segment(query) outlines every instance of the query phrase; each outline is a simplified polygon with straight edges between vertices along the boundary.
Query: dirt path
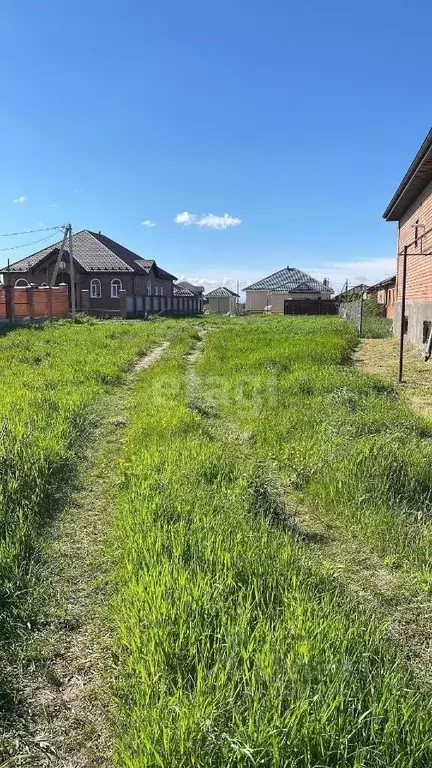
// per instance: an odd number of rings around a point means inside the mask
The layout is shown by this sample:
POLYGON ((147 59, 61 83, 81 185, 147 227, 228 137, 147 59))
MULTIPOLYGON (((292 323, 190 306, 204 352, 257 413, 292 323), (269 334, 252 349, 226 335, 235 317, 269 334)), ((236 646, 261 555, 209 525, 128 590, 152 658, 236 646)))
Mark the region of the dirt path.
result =
MULTIPOLYGON (((404 352, 404 380, 401 389, 409 404, 416 412, 432 418, 432 362, 425 362, 420 352, 410 344, 406 344, 404 352)), ((355 355, 355 365, 368 373, 374 373, 397 384, 399 343, 395 337, 387 339, 363 339, 355 355)))
POLYGON ((41 575, 46 581, 47 604, 42 628, 31 637, 23 659, 23 676, 21 684, 25 701, 25 714, 8 735, 10 759, 6 761, 6 766, 31 766, 35 768, 94 768, 108 765, 111 748, 109 733, 109 700, 107 689, 111 648, 110 633, 105 614, 105 606, 109 596, 110 565, 105 556, 105 544, 110 515, 116 496, 116 466, 122 454, 127 404, 137 374, 160 359, 169 344, 164 343, 142 358, 124 384, 104 398, 98 409, 99 421, 79 482, 80 489, 75 495, 72 504, 55 524, 46 546, 45 561, 41 575))

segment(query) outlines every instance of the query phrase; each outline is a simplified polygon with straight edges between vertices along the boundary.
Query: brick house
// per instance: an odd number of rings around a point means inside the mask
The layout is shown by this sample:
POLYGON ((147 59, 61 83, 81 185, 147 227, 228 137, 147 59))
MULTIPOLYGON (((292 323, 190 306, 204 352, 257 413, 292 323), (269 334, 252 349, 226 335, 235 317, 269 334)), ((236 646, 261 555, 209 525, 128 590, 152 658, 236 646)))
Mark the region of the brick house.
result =
MULTIPOLYGON (((177 294, 174 285, 175 276, 164 270, 152 259, 144 259, 124 246, 100 233, 83 230, 73 235, 73 251, 77 310, 101 316, 142 316, 146 313, 181 314, 194 314, 202 312, 202 300, 190 292, 181 296, 177 294)), ((58 242, 11 265, 0 270, 4 284, 19 288, 34 285, 41 287, 49 285, 62 242, 58 242)), ((70 288, 70 262, 68 250, 64 250, 56 284, 66 283, 70 288)))
POLYGON ((383 214, 385 221, 398 221, 396 292, 396 300, 394 312, 395 322, 395 332, 399 332, 402 283, 401 278, 404 246, 408 247, 407 256, 406 305, 405 316, 406 338, 421 348, 432 322, 432 128, 425 139, 383 214))
POLYGON ((299 269, 287 266, 287 267, 245 288, 246 298, 246 311, 251 313, 256 312, 262 312, 269 306, 271 313, 282 313, 287 312, 287 302, 296 301, 301 302, 307 307, 306 301, 315 302, 310 304, 311 311, 319 300, 330 300, 333 290, 326 280, 322 283, 299 269))
POLYGON ((367 296, 375 296, 377 301, 382 307, 383 316, 390 318, 394 318, 394 312, 396 288, 396 275, 385 279, 368 288, 365 292, 367 296))

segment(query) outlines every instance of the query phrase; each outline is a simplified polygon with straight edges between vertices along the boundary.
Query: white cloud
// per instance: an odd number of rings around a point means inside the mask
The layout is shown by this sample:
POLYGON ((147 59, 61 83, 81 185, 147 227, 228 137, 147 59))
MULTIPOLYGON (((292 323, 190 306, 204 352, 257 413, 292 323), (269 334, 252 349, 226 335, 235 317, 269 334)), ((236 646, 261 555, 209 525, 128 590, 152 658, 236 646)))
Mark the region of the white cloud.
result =
POLYGON ((58 208, 59 206, 58 204, 54 203, 55 204, 50 204, 50 206, 48 207, 53 208, 58 208))
POLYGON ((197 222, 198 227, 206 227, 216 229, 227 229, 231 227, 237 226, 241 224, 241 219, 237 217, 234 217, 226 213, 222 215, 216 215, 211 213, 203 215, 197 222))
POLYGON ((185 211, 176 215, 175 220, 174 218, 175 223, 185 226, 195 225, 201 228, 222 229, 227 229, 241 224, 241 219, 230 215, 226 213, 222 215, 217 215, 210 213, 198 215, 185 211))
POLYGON ((23 195, 13 200, 14 203, 18 203, 21 204, 26 202, 28 198, 26 198, 28 197, 23 195))
POLYGON ((396 270, 396 257, 379 257, 372 259, 362 259, 357 261, 337 262, 332 261, 324 262, 318 267, 308 267, 306 263, 298 267, 320 280, 327 277, 336 293, 339 293, 347 280, 350 285, 355 285, 361 283, 371 285, 387 277, 395 274, 396 270))
POLYGON ((84 192, 84 189, 82 188, 74 188, 73 191, 75 193, 80 193, 84 192))
POLYGON ((176 224, 181 224, 185 226, 188 226, 196 222, 197 216, 186 211, 177 214, 174 220, 176 224))
POLYGON ((149 219, 148 219, 141 222, 142 226, 149 228, 153 228, 157 226, 155 222, 149 219))

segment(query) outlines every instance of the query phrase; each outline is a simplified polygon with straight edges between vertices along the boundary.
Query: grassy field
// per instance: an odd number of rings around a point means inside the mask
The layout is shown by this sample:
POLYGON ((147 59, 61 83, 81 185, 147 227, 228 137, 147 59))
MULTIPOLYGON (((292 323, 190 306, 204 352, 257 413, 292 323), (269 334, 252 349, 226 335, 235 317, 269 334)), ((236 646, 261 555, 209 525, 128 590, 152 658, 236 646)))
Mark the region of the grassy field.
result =
POLYGON ((312 503, 342 516, 385 553, 395 552, 426 569, 427 520, 417 513, 427 497, 430 428, 399 403, 392 387, 347 365, 356 339, 350 326, 333 319, 251 318, 221 322, 206 336, 197 385, 190 370, 195 364, 186 358, 191 339, 172 345, 165 359, 141 376, 130 411, 126 454, 120 466, 121 494, 112 546, 116 564, 116 596, 111 611, 117 634, 117 691, 120 707, 115 763, 120 766, 298 766, 302 768, 396 766, 427 767, 432 759, 432 709, 428 692, 421 689, 400 652, 388 641, 385 625, 323 569, 287 511, 283 483, 312 503), (141 405, 151 397, 151 415, 141 405))
MULTIPOLYGON (((20 632, 36 623, 39 594, 38 540, 43 528, 67 501, 74 478, 76 466, 83 452, 81 447, 91 431, 97 405, 104 392, 119 384, 135 359, 157 343, 175 332, 175 324, 150 323, 146 324, 104 323, 74 324, 66 322, 12 331, 0 337, 0 387, 1 409, 0 476, 0 661, 8 646, 16 645, 20 632)), ((0 675, 0 704, 5 704, 8 697, 10 671, 3 663, 0 675)))
POLYGON ((352 329, 332 319, 317 322, 312 318, 296 318, 291 321, 283 319, 222 329, 208 336, 200 370, 220 408, 228 420, 254 443, 256 452, 276 467, 287 484, 305 500, 326 514, 342 518, 383 556, 414 571, 412 575, 428 589, 432 586, 429 567, 432 541, 431 507, 432 455, 432 424, 413 413, 400 399, 394 385, 379 378, 361 373, 351 365, 339 365, 349 358, 355 340, 352 329))
MULTIPOLYGON (((83 495, 94 508, 113 507, 94 517, 99 542, 106 525, 106 547, 92 557, 92 538, 87 536, 81 569, 79 533, 70 534, 77 563, 61 571, 68 541, 62 538, 57 549, 55 572, 69 574, 84 622, 92 587, 79 581, 99 568, 110 580, 109 624, 104 627, 105 675, 111 683, 113 734, 104 735, 104 744, 114 742, 113 764, 126 768, 259 766, 295 768, 428 768, 432 763, 432 707, 429 688, 409 663, 403 649, 390 640, 385 616, 340 578, 318 554, 314 533, 298 525, 297 506, 346 528, 360 554, 366 543, 384 568, 408 574, 415 594, 430 593, 432 426, 409 409, 391 383, 351 365, 357 339, 354 327, 335 318, 213 318, 191 321, 63 323, 14 331, 0 338, 2 411, 0 498, 0 626, 1 696, 6 704, 15 644, 37 623, 44 564, 38 560, 42 541, 62 508, 66 532, 72 528, 70 493, 102 404, 122 400, 122 438, 95 465, 94 487, 83 495), (169 339, 162 358, 148 369, 129 374, 138 356, 169 339), (114 388, 123 388, 123 396, 111 398, 114 388)), ((76 757, 68 753, 68 764, 84 764, 78 741, 92 733, 66 702, 72 713, 52 730, 60 744, 64 722, 76 757)), ((95 621, 84 645, 75 637, 74 667, 88 669, 98 631, 95 621)), ((38 765, 62 766, 63 756, 45 759, 38 746, 38 765)), ((108 419, 98 438, 116 441, 108 419)), ((62 707, 63 681, 56 677, 58 707, 62 707)), ((67 663, 56 665, 54 646, 48 656, 67 678, 67 663)), ((9 737, 6 764, 16 757, 9 737)), ((80 715, 91 721, 91 699, 80 715)), ((56 653, 65 656, 70 639, 56 653)))

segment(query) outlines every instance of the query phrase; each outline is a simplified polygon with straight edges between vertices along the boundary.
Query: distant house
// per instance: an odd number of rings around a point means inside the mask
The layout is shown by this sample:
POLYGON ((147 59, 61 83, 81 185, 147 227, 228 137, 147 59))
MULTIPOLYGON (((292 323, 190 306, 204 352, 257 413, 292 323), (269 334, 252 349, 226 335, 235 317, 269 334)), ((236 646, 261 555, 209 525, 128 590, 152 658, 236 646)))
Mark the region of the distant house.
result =
POLYGON ((394 313, 395 321, 394 325, 395 331, 399 332, 401 320, 402 280, 403 253, 406 246, 407 251, 406 300, 404 325, 407 338, 420 347, 428 336, 432 322, 432 128, 427 135, 384 212, 383 217, 386 221, 398 222, 397 247, 397 263, 394 313))
POLYGON ((293 304, 289 307, 289 302, 298 302, 299 313, 316 314, 319 309, 317 302, 329 301, 333 292, 327 281, 320 282, 299 269, 287 266, 281 270, 245 288, 246 298, 246 309, 248 313, 268 311, 275 313, 292 313, 291 310, 296 309, 297 305, 293 304))
POLYGON ((176 287, 184 289, 189 291, 200 298, 202 298, 204 293, 204 286, 197 286, 192 284, 187 281, 181 281, 176 283, 176 287))
POLYGON ((349 299, 356 298, 365 297, 369 289, 369 285, 360 283, 360 284, 353 286, 349 287, 348 290, 342 290, 340 294, 333 296, 333 301, 344 301, 348 297, 349 299))
MULTIPOLYGON (((192 293, 177 296, 174 287, 175 276, 161 268, 154 259, 145 259, 105 235, 87 230, 82 230, 73 235, 73 258, 75 278, 76 310, 103 316, 142 316, 146 313, 185 314, 195 314, 202 312, 202 299, 192 293)), ((5 284, 18 287, 50 285, 61 244, 58 242, 0 270, 5 284)), ((66 283, 70 288, 70 258, 67 247, 64 252, 55 284, 66 283)))
POLYGON ((390 318, 394 316, 395 295, 396 289, 396 275, 385 279, 368 288, 366 293, 370 296, 371 295, 376 297, 378 303, 382 305, 383 315, 390 318))
POLYGON ((236 311, 236 303, 239 295, 225 287, 220 287, 206 294, 206 299, 208 300, 209 312, 211 314, 219 313, 220 314, 225 314, 236 311))

